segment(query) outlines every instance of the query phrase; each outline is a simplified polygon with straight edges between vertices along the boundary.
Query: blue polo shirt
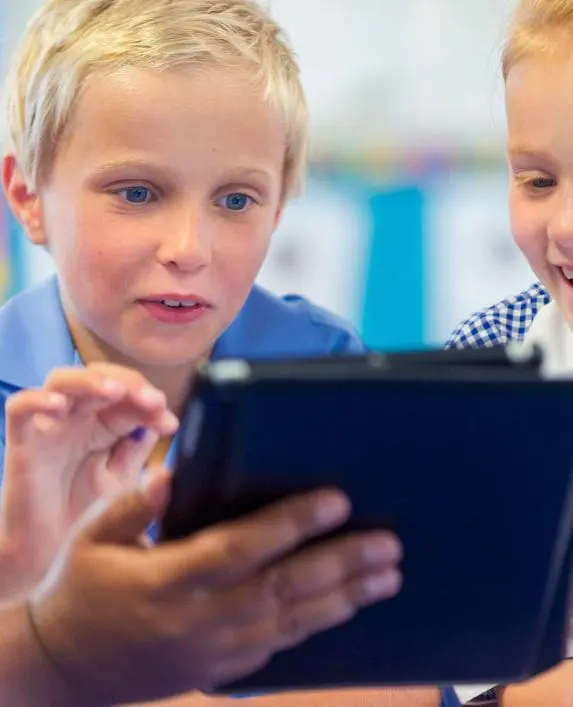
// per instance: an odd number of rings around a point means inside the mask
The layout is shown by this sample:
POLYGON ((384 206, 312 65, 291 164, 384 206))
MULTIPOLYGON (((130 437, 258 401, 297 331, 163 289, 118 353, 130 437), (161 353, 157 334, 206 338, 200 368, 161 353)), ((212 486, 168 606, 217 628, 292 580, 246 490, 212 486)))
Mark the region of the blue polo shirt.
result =
MULTIPOLYGON (((237 317, 217 341, 212 354, 212 359, 231 358, 258 358, 303 357, 360 353, 364 351, 363 345, 351 327, 336 316, 298 296, 278 297, 255 285, 237 317)), ((0 308, 0 484, 4 465, 5 427, 4 403, 7 397, 21 389, 41 387, 48 374, 55 368, 81 364, 64 316, 56 277, 52 276, 40 284, 16 296, 0 308)))

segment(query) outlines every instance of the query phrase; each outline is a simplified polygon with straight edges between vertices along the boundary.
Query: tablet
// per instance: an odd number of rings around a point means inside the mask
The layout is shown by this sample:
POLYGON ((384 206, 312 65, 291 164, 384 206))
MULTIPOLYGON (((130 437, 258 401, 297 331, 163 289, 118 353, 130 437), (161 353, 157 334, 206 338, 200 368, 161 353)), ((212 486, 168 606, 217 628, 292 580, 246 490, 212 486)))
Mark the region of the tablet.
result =
POLYGON ((569 609, 573 491, 572 483, 573 445, 569 415, 573 393, 573 381, 545 381, 539 375, 539 356, 517 359, 504 349, 468 352, 421 352, 405 355, 278 361, 225 360, 206 364, 190 391, 179 437, 172 499, 161 525, 161 540, 183 537, 215 523, 235 518, 286 496, 324 486, 338 486, 352 498, 353 516, 345 529, 392 528, 404 542, 404 587, 396 598, 365 609, 348 623, 323 633, 277 656, 263 669, 219 690, 224 693, 396 685, 516 682, 545 670, 564 658, 569 609))

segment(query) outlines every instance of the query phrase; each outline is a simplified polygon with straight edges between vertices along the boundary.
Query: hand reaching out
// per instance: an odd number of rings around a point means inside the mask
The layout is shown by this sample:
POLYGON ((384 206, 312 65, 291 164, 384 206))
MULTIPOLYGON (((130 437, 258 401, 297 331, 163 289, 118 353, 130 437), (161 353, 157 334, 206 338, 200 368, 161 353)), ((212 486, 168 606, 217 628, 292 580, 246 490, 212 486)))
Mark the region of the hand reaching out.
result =
POLYGON ((8 399, 6 406, 6 449, 0 511, 0 557, 4 558, 7 569, 1 572, 0 598, 28 588, 44 574, 69 529, 88 506, 101 497, 111 495, 135 482, 160 436, 171 436, 178 427, 178 420, 167 408, 164 394, 150 385, 140 373, 130 369, 110 364, 96 363, 83 368, 56 369, 49 377, 42 389, 20 391, 8 399))

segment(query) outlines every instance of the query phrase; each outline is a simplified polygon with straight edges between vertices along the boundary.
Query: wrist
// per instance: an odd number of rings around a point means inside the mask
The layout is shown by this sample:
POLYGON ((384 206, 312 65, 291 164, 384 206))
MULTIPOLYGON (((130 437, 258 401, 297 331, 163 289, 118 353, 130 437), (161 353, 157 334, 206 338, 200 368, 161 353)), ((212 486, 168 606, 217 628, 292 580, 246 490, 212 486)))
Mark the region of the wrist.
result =
POLYGON ((48 685, 50 698, 53 695, 58 697, 53 703, 59 707, 76 707, 80 704, 84 707, 107 707, 109 703, 101 698, 95 685, 91 685, 86 681, 78 678, 71 656, 64 660, 54 654, 44 633, 37 623, 32 602, 27 601, 22 604, 23 619, 25 623, 26 641, 26 650, 36 669, 38 676, 48 685))
POLYGON ((0 536, 0 601, 15 601, 25 596, 41 579, 44 573, 31 565, 30 559, 31 553, 5 537, 0 536))
POLYGON ((10 601, 15 600, 17 596, 23 594, 26 588, 23 580, 22 571, 18 554, 14 545, 6 538, 0 535, 0 601, 10 601))
POLYGON ((41 704, 45 707, 75 707, 79 704, 86 704, 84 695, 80 695, 68 685, 48 659, 39 645, 28 615, 26 603, 22 601, 3 606, 0 610, 2 617, 2 636, 0 640, 0 704, 8 704, 14 707, 27 707, 31 704, 41 704))

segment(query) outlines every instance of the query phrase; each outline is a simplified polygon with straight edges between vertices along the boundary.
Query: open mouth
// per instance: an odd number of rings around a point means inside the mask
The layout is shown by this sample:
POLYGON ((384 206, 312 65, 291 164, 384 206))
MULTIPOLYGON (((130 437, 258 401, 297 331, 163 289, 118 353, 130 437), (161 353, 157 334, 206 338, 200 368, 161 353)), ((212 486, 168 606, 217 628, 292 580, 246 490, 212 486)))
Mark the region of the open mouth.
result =
POLYGON ((199 302, 192 301, 188 301, 166 300, 161 300, 157 303, 167 308, 172 310, 183 309, 194 309, 198 308, 202 306, 199 302))
POLYGON ((563 280, 568 286, 573 288, 573 267, 558 267, 559 271, 563 280))
POLYGON ((157 320, 169 324, 181 324, 193 322, 201 318, 211 307, 205 302, 190 298, 185 300, 157 298, 140 301, 140 303, 148 313, 157 320))

